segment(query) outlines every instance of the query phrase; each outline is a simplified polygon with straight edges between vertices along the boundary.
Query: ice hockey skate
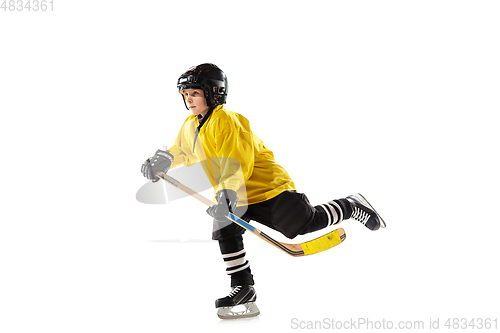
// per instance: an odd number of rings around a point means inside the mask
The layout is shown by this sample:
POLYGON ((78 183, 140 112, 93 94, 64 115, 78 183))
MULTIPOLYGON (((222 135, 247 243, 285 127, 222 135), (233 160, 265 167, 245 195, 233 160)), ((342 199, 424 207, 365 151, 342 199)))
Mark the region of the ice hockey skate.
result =
POLYGON ((386 226, 385 222, 366 199, 359 193, 349 196, 346 199, 350 202, 352 210, 352 214, 350 218, 354 219, 360 222, 364 225, 371 230, 378 230, 380 227, 385 228, 386 226))
POLYGON ((235 286, 229 294, 228 296, 216 300, 216 305, 218 317, 222 319, 234 319, 254 317, 260 314, 260 310, 255 303, 256 299, 256 293, 253 286, 248 285, 246 286, 235 286), (241 307, 245 309, 238 311, 233 311, 237 307, 241 307))

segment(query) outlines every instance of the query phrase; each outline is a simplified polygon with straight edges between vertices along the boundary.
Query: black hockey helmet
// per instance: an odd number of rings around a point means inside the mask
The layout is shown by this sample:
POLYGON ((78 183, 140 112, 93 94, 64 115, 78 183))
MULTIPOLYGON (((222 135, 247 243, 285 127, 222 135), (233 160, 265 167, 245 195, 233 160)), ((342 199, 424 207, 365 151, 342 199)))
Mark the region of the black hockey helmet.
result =
MULTIPOLYGON (((210 107, 225 104, 227 96, 227 78, 223 71, 219 69, 215 64, 205 63, 200 65, 191 67, 183 74, 179 78, 177 82, 177 87, 180 92, 185 89, 202 89, 204 93, 206 105, 210 107)), ((187 108, 186 102, 183 95, 183 100, 187 108)))

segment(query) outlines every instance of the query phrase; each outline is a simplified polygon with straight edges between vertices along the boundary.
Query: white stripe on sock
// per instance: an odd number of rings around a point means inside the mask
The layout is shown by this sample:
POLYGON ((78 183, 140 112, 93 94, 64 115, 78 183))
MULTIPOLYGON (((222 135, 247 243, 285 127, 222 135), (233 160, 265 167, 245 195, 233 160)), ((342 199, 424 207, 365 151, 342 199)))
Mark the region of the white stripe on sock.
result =
POLYGON ((244 257, 230 261, 226 261, 225 263, 228 267, 229 268, 241 265, 245 263, 246 261, 246 257, 244 257))
POLYGON ((341 208, 335 201, 331 201, 329 202, 328 203, 328 204, 333 205, 338 209, 340 216, 337 216, 338 221, 333 224, 336 224, 342 221, 343 221, 343 213, 341 208))
POLYGON ((233 257, 239 255, 243 253, 245 253, 245 249, 242 250, 234 253, 223 254, 222 257, 223 258, 228 258, 233 257))
POLYGON ((246 265, 240 268, 234 270, 226 271, 227 274, 232 274, 245 269, 249 267, 250 265, 248 262, 246 265))

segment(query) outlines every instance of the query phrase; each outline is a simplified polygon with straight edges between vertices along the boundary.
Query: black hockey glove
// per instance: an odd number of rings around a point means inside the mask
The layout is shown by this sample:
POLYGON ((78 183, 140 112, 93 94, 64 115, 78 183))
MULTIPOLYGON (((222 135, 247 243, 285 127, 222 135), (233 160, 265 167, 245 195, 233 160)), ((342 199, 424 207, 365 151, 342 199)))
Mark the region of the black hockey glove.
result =
POLYGON ((160 173, 166 174, 172 165, 174 159, 173 155, 166 151, 158 149, 153 157, 149 158, 142 164, 141 171, 144 176, 145 177, 154 182, 156 182, 160 179, 157 175, 160 173))
POLYGON ((213 205, 207 209, 207 213, 214 218, 217 222, 224 222, 228 221, 226 217, 229 212, 233 213, 236 207, 238 201, 238 197, 236 192, 232 190, 225 189, 218 192, 216 196, 217 201, 217 205, 213 205))

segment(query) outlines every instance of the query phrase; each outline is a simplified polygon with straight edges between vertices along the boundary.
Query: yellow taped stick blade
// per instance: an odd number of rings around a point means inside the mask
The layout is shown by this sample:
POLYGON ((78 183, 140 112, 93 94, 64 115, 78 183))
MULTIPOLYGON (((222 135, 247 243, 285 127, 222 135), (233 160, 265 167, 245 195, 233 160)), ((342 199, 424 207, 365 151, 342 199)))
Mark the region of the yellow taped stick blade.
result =
POLYGON ((310 241, 301 244, 304 254, 305 255, 309 255, 321 252, 329 249, 341 243, 346 237, 345 232, 343 228, 339 228, 327 234, 310 241))

